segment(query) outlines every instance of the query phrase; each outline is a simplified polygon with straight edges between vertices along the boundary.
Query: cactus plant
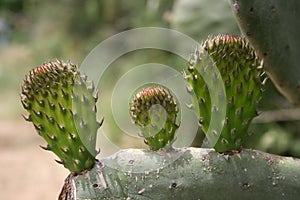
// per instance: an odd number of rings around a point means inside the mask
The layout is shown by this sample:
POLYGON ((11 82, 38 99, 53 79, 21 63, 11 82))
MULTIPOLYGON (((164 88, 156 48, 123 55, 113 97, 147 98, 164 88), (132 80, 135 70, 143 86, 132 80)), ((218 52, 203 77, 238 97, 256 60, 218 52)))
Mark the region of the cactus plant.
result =
POLYGON ((212 149, 198 148, 179 148, 164 154, 147 150, 133 149, 123 150, 118 152, 110 157, 104 158, 97 162, 93 168, 85 174, 78 175, 70 174, 67 179, 64 187, 69 189, 64 198, 69 200, 75 198, 79 200, 90 199, 137 199, 141 200, 158 199, 189 199, 193 200, 202 199, 211 200, 220 199, 224 200, 241 199, 271 199, 277 200, 284 199, 291 200, 298 199, 300 192, 300 160, 286 157, 277 156, 254 150, 242 150, 239 154, 229 155, 221 155, 212 149))
POLYGON ((154 86, 143 89, 134 95, 130 104, 130 114, 134 123, 141 129, 142 134, 145 138, 144 142, 153 150, 158 150, 162 148, 170 148, 174 139, 175 133, 179 126, 176 123, 176 119, 178 111, 178 105, 175 99, 169 90, 160 86, 154 86))
MULTIPOLYGON (((262 197, 272 199, 296 199, 299 195, 299 171, 300 163, 299 159, 286 158, 252 150, 242 150, 239 154, 229 155, 221 155, 212 149, 192 148, 182 148, 159 152, 146 150, 130 149, 120 151, 110 157, 99 160, 95 159, 93 153, 89 153, 76 127, 76 122, 80 122, 81 128, 87 131, 88 140, 93 148, 95 144, 93 138, 97 129, 101 123, 96 122, 95 96, 93 97, 93 87, 89 88, 85 78, 80 75, 76 66, 70 63, 64 63, 60 61, 55 61, 43 65, 32 70, 26 77, 22 86, 22 104, 29 113, 25 120, 32 121, 38 132, 48 143, 47 149, 53 151, 63 160, 62 163, 72 172, 66 179, 58 200, 89 199, 219 199, 238 199, 242 198, 255 199, 262 197)), ((142 128, 149 122, 148 108, 152 105, 161 105, 167 113, 165 120, 175 130, 178 126, 175 122, 178 111, 177 104, 167 89, 159 87, 152 87, 141 91, 134 97, 132 110, 133 118, 142 128)), ((158 140, 153 143, 155 148, 165 148, 164 145, 172 143, 175 131, 170 136, 167 132, 159 132, 158 140), (159 138, 164 138, 165 143, 159 143, 159 138)), ((163 126, 166 131, 169 126, 163 126)), ((214 47, 208 46, 211 51, 214 47)), ((159 121, 153 121, 156 125, 159 121)))
POLYGON ((76 65, 69 63, 65 63, 62 61, 54 61, 42 65, 30 71, 24 80, 22 87, 22 94, 21 102, 29 114, 25 119, 32 122, 39 135, 46 140, 47 146, 42 148, 53 152, 61 159, 56 161, 62 164, 68 169, 73 172, 80 172, 90 168, 95 164, 95 145, 97 129, 102 125, 96 121, 96 108, 95 104, 98 98, 93 97, 94 87, 86 82, 86 77, 80 74, 76 65))
MULTIPOLYGON (((203 43, 201 48, 195 52, 188 68, 189 73, 186 77, 194 91, 199 101, 200 115, 199 122, 203 130, 207 134, 216 135, 219 137, 214 147, 219 152, 223 152, 235 150, 240 150, 247 134, 247 130, 251 121, 257 114, 257 104, 261 97, 262 91, 262 87, 264 83, 262 62, 258 58, 254 50, 244 38, 225 35, 219 35, 215 37, 210 37, 203 43), (202 76, 206 75, 209 67, 202 65, 205 55, 208 55, 218 69, 225 86, 227 106, 226 116, 224 120, 224 126, 220 134, 213 131, 208 134, 208 128, 211 121, 211 116, 213 112, 218 112, 218 108, 213 105, 210 96, 208 86, 202 76)), ((211 80, 217 78, 217 74, 212 74, 211 80)), ((217 98, 223 98, 222 96, 217 98)))
POLYGON ((242 32, 256 50, 258 54, 264 61, 266 71, 277 88, 285 97, 295 104, 300 104, 300 69, 298 66, 300 39, 299 40, 300 30, 299 22, 300 14, 300 1, 296 0, 285 1, 277 0, 266 0, 262 1, 258 0, 254 0, 250 1, 246 0, 231 0, 232 9, 235 15, 240 28, 242 32))

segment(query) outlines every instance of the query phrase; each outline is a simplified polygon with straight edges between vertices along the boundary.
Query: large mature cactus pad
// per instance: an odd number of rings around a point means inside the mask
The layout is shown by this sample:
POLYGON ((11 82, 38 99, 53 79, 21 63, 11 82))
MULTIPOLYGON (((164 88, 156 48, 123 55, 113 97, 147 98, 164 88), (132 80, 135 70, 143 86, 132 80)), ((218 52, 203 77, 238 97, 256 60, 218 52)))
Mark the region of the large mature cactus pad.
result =
POLYGON ((300 37, 299 39, 300 31, 299 21, 300 15, 300 0, 291 0, 287 1, 279 0, 231 0, 232 9, 237 19, 237 21, 242 32, 256 50, 258 54, 264 61, 266 71, 279 91, 293 103, 300 105, 300 69, 298 60, 300 56, 300 37))
POLYGON ((222 155, 216 152, 212 149, 196 148, 183 148, 181 149, 174 149, 168 153, 164 153, 135 149, 129 149, 118 152, 110 157, 103 159, 96 163, 92 169, 81 175, 70 174, 66 179, 64 187, 62 191, 60 200, 82 199, 116 199, 123 200, 136 199, 140 200, 181 199, 197 200, 200 199, 211 200, 220 199, 224 200, 241 199, 252 199, 293 200, 298 198, 300 194, 300 187, 299 183, 300 179, 300 160, 291 158, 277 156, 254 150, 242 150, 240 153, 232 155, 222 155))

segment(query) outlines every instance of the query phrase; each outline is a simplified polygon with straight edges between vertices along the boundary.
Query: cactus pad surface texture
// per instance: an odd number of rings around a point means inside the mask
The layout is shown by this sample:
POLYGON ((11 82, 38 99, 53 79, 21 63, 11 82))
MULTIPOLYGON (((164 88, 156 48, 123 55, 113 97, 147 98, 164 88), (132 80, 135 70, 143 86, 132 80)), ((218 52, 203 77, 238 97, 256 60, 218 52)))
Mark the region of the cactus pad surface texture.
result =
POLYGON ((291 0, 287 1, 279 0, 230 0, 232 9, 242 33, 248 39, 250 43, 255 49, 260 58, 264 59, 265 66, 265 70, 272 81, 280 92, 291 102, 296 105, 300 105, 300 72, 299 61, 300 53, 299 49, 300 45, 300 28, 299 24, 300 12, 300 0, 291 0))

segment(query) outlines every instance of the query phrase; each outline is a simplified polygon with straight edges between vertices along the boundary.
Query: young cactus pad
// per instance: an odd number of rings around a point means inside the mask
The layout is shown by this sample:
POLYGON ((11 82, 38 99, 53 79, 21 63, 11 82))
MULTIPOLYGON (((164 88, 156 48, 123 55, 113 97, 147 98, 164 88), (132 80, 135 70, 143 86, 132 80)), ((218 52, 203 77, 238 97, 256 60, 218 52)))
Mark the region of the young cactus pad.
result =
POLYGON ((142 90, 133 96, 132 100, 130 104, 130 114, 133 121, 140 129, 142 134, 145 138, 144 142, 153 150, 158 150, 165 147, 165 146, 170 147, 174 139, 175 133, 179 126, 176 123, 176 118, 179 110, 175 99, 172 95, 170 91, 162 87, 158 86, 154 86, 142 90))
POLYGON ((93 84, 87 85, 86 76, 81 75, 76 66, 70 63, 65 63, 61 61, 54 61, 42 65, 30 71, 24 80, 22 87, 21 101, 24 107, 29 113, 28 117, 25 117, 26 120, 32 122, 39 135, 43 137, 47 142, 47 146, 42 148, 53 152, 61 159, 57 162, 62 164, 72 172, 80 172, 90 168, 94 165, 96 152, 95 149, 97 129, 102 125, 96 121, 96 104, 97 98, 93 96, 94 89, 93 84))
MULTIPOLYGON (((244 38, 224 35, 219 35, 213 38, 210 37, 202 44, 201 51, 196 50, 188 68, 187 80, 197 96, 200 112, 199 123, 206 134, 213 134, 219 137, 214 147, 216 151, 221 152, 236 150, 240 150, 245 139, 250 122, 257 114, 257 105, 261 97, 264 80, 262 63, 258 58, 254 50, 244 38), (203 78, 211 67, 203 65, 206 56, 209 57, 217 68, 222 79, 224 85, 226 96, 225 104, 226 108, 226 115, 221 133, 212 132, 208 133, 208 128, 211 122, 211 117, 214 112, 218 112, 218 108, 213 105, 209 90, 214 90, 215 88, 209 88, 203 78)), ((213 73, 211 79, 215 80, 218 76, 213 73)), ((222 96, 217 97, 222 99, 222 96)))

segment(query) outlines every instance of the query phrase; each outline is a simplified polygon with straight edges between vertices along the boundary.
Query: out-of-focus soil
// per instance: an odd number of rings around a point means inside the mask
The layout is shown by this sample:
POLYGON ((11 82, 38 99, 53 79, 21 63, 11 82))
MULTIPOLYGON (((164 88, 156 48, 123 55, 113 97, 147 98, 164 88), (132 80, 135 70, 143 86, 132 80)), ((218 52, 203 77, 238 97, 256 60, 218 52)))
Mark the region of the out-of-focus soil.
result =
POLYGON ((2 200, 14 200, 18 199, 27 200, 52 200, 57 199, 65 179, 69 173, 68 170, 54 161, 56 157, 53 153, 42 150, 38 145, 45 145, 45 143, 35 130, 31 124, 24 121, 21 117, 15 120, 0 120, 0 198, 2 200))

